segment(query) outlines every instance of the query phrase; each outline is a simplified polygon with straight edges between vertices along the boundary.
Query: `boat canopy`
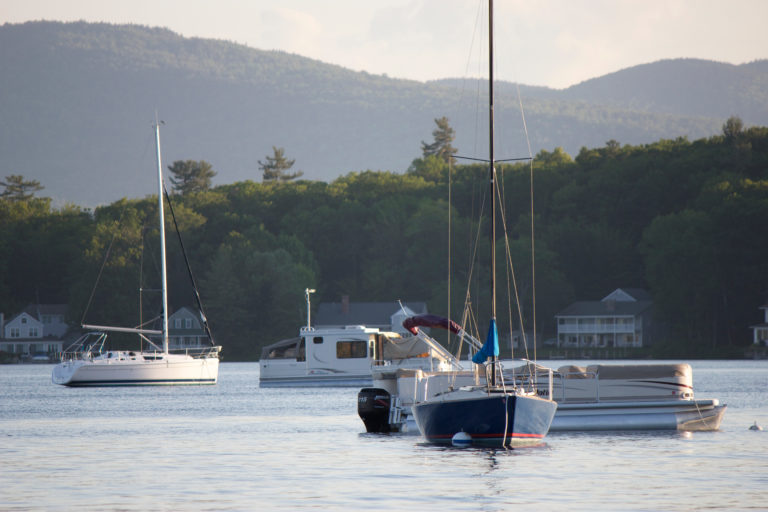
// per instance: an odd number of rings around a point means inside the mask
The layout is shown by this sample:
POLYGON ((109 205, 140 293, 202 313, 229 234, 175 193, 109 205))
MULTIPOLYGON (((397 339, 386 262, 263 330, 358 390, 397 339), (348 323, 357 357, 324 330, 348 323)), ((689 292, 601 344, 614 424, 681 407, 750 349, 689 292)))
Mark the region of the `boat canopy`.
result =
MULTIPOLYGON (((383 358, 388 360, 395 359, 403 359, 415 357, 429 357, 433 351, 434 346, 418 336, 410 336, 402 338, 386 338, 387 342, 383 346, 383 358)), ((440 351, 443 356, 444 351, 440 351)))
POLYGON ((435 315, 427 314, 422 315, 418 315, 406 318, 403 322, 403 326, 415 335, 418 334, 418 327, 438 327, 444 329, 449 330, 455 334, 459 334, 461 330, 461 327, 453 321, 446 318, 435 315))

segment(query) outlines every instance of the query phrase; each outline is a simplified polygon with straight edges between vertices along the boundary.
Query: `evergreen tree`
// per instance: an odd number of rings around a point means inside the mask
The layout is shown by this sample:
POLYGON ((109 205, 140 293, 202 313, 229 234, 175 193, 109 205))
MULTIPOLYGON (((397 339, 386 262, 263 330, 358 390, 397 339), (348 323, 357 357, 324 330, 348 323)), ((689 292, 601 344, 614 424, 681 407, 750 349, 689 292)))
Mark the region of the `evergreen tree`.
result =
POLYGON ((735 116, 731 116, 722 127, 723 134, 728 140, 732 140, 737 138, 742 133, 743 129, 743 121, 739 117, 735 116))
POLYGON ((455 132, 449 124, 448 118, 444 117, 435 120, 437 127, 432 133, 434 140, 430 145, 422 140, 422 153, 425 158, 431 155, 437 156, 447 163, 453 163, 457 149, 451 145, 455 138, 455 132))
POLYGON ((203 160, 199 161, 188 160, 184 161, 176 161, 168 167, 173 176, 169 178, 173 186, 174 190, 183 195, 191 193, 204 191, 210 189, 212 177, 217 174, 212 168, 211 164, 203 160))
POLYGON ((284 148, 278 148, 273 145, 273 156, 266 156, 266 162, 258 161, 259 169, 263 172, 263 182, 274 181, 289 181, 297 178, 303 175, 303 171, 298 171, 294 173, 286 173, 294 164, 296 160, 289 160, 285 157, 284 148))
POLYGON ((7 177, 5 181, 0 181, 0 185, 4 186, 5 190, 0 195, 1 198, 12 201, 17 202, 27 201, 34 196, 34 192, 42 190, 43 188, 38 181, 34 180, 25 181, 22 175, 11 175, 7 177))

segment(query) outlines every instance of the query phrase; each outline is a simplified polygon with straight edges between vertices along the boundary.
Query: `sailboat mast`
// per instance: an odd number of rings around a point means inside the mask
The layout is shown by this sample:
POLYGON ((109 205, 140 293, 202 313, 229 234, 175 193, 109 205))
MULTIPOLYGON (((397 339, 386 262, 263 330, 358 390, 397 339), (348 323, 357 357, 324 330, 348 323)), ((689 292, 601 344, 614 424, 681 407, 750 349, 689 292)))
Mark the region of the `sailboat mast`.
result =
POLYGON ((493 54, 493 0, 489 0, 489 152, 490 196, 490 209, 491 265, 491 315, 494 320, 496 317, 496 289, 495 270, 496 266, 495 245, 496 236, 495 185, 494 139, 494 77, 493 54))
POLYGON ((158 203, 159 225, 161 256, 162 304, 162 342, 164 353, 168 353, 168 318, 167 295, 166 245, 165 240, 164 212, 163 195, 163 180, 161 159, 159 122, 155 123, 156 152, 158 181, 158 203))
MULTIPOLYGON (((495 206, 496 194, 496 178, 494 148, 494 77, 493 52, 494 48, 493 41, 493 0, 489 0, 489 152, 490 196, 490 239, 491 261, 490 275, 491 297, 491 320, 495 327, 496 315, 496 278, 495 274, 496 266, 495 244, 496 236, 496 210, 495 206)), ((491 386, 496 386, 496 365, 492 364, 491 371, 491 386)), ((494 364, 497 359, 495 353, 491 358, 494 364)))

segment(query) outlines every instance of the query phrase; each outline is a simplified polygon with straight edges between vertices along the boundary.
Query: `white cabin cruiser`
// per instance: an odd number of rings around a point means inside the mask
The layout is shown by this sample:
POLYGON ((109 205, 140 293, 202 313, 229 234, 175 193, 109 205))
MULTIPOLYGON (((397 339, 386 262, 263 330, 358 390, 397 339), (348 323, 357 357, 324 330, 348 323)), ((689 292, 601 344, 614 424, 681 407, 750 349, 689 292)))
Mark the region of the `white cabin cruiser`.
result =
POLYGON ((260 387, 346 386, 371 386, 373 369, 379 368, 393 371, 401 369, 435 372, 447 372, 461 368, 457 360, 438 343, 422 333, 412 336, 406 336, 369 327, 353 326, 315 328, 306 326, 301 329, 298 337, 280 341, 263 348, 260 360, 260 387))
MULTIPOLYGON (((718 430, 727 407, 716 399, 695 399, 693 389, 692 369, 688 363, 676 364, 654 364, 571 366, 562 366, 553 373, 551 395, 558 405, 550 431, 673 430, 694 431, 718 430)), ((413 404, 464 386, 477 385, 479 377, 476 373, 468 370, 441 372, 407 369, 373 368, 373 387, 360 390, 358 397, 358 411, 369 432, 406 432, 416 430, 411 408, 413 404)), ((503 370, 504 381, 508 386, 549 378, 550 369, 523 360, 503 370)), ((475 341, 462 331, 454 331, 474 345, 475 341)), ((539 386, 540 393, 550 393, 548 386, 539 386)))

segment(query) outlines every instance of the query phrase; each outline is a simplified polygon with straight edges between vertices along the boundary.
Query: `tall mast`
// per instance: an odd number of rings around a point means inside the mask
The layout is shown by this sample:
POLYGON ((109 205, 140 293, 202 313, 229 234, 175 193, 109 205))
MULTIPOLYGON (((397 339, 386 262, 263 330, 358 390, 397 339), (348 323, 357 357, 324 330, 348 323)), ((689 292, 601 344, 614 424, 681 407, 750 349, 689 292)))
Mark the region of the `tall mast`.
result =
POLYGON ((161 159, 159 123, 156 119, 155 128, 156 150, 158 181, 158 203, 159 225, 161 256, 162 304, 162 338, 163 352, 168 354, 168 318, 167 295, 166 247, 165 242, 164 212, 163 195, 163 180, 161 159))
MULTIPOLYGON (((491 297, 491 319, 495 324, 496 314, 496 281, 495 277, 496 259, 495 251, 496 229, 496 218, 495 203, 496 195, 495 188, 496 186, 495 181, 496 177, 494 157, 494 77, 493 54, 493 0, 489 0, 489 147, 490 201, 490 234, 491 262, 490 275, 491 297)), ((491 385, 496 386, 496 365, 492 364, 491 373, 491 385)), ((492 358, 494 364, 497 359, 495 354, 492 358)))

